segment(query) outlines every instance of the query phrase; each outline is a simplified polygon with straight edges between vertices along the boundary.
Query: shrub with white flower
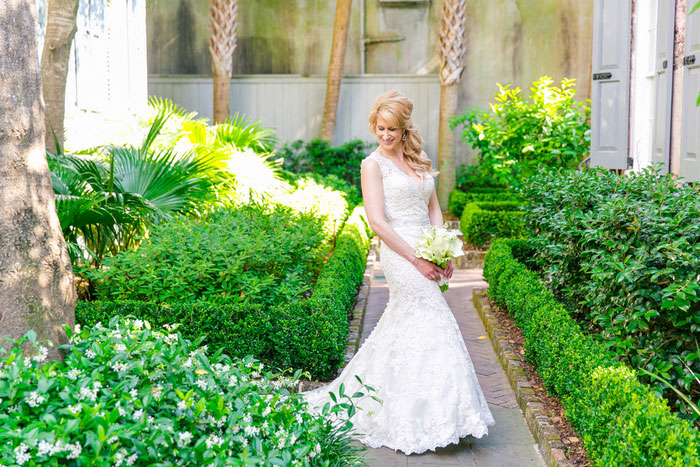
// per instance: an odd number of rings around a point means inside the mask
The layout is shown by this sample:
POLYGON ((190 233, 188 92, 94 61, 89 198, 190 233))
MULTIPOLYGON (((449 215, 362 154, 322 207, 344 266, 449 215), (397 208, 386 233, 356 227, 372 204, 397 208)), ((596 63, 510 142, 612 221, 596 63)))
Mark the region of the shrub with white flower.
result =
POLYGON ((35 332, 30 331, 0 358, 0 466, 67 465, 71 466, 178 465, 238 466, 247 465, 360 465, 362 449, 351 443, 351 424, 338 425, 332 421, 337 412, 352 414, 355 402, 348 397, 317 415, 311 414, 302 396, 291 391, 302 373, 289 377, 263 370, 263 365, 251 358, 236 361, 220 353, 208 356, 207 351, 170 330, 164 332, 153 330, 148 322, 114 319, 107 328, 100 325, 74 333, 67 329, 70 340, 65 361, 40 363, 43 359, 24 358, 21 346, 31 342, 41 355, 46 352, 37 347, 35 332))
MULTIPOLYGON (((463 255, 462 243, 455 231, 449 230, 445 227, 433 226, 424 230, 415 247, 414 257, 425 259, 435 264, 444 269, 446 267, 449 260, 463 255)), ((437 281, 442 292, 446 291, 449 287, 446 278, 442 277, 437 281)))

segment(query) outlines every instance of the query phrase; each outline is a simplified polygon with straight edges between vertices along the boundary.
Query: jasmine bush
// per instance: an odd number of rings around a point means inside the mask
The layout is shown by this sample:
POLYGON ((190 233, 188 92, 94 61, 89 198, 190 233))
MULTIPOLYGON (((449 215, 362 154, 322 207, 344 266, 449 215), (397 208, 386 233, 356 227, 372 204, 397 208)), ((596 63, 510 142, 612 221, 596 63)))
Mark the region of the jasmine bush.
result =
POLYGON ((523 214, 519 209, 520 203, 516 201, 501 201, 489 202, 470 202, 464 207, 460 221, 460 227, 466 242, 478 248, 482 247, 495 238, 504 237, 519 237, 524 235, 524 229, 522 219, 523 214))
POLYGON ((40 364, 45 354, 40 346, 38 354, 31 358, 23 357, 21 346, 35 342, 35 334, 30 331, 0 361, 0 463, 7 466, 26 465, 116 466, 127 465, 167 466, 172 465, 250 466, 289 465, 309 466, 334 465, 359 465, 360 449, 350 444, 351 423, 335 424, 330 421, 334 415, 354 413, 356 400, 340 394, 341 404, 327 405, 319 416, 311 416, 301 396, 290 391, 299 376, 287 377, 265 371, 263 364, 252 359, 234 360, 218 352, 211 355, 206 348, 182 338, 175 328, 162 331, 141 320, 113 320, 107 328, 100 325, 68 332, 70 340, 65 361, 40 364))
POLYGON ((485 258, 484 275, 489 284, 489 296, 497 303, 506 308, 523 332, 527 359, 535 364, 548 389, 561 397, 569 419, 581 436, 592 464, 598 466, 700 466, 700 434, 689 421, 681 419, 671 413, 665 400, 657 398, 649 387, 638 381, 635 371, 614 360, 604 346, 582 332, 579 326, 542 283, 537 275, 516 258, 530 258, 533 254, 532 246, 521 240, 496 240, 485 258))
POLYGON ((142 319, 147 319, 158 325, 182 323, 181 331, 187 338, 195 339, 201 336, 210 348, 223 351, 231 356, 253 355, 277 368, 301 368, 310 372, 314 378, 329 378, 342 362, 348 328, 348 313, 354 304, 357 289, 362 281, 367 253, 369 247, 368 226, 362 208, 356 208, 337 237, 334 251, 319 276, 310 298, 272 304, 250 303, 243 304, 205 303, 158 303, 131 301, 111 301, 79 302, 76 308, 76 321, 85 325, 93 325, 99 322, 108 322, 112 317, 133 315, 142 319))
MULTIPOLYGON (((583 326, 600 336, 605 345, 636 368, 644 368, 662 377, 695 400, 700 400, 700 384, 694 375, 700 375, 700 353, 697 340, 700 330, 700 222, 700 198, 694 188, 677 182, 671 175, 663 175, 654 167, 640 173, 623 176, 603 171, 552 172, 533 177, 523 191, 529 202, 525 207, 525 220, 533 235, 533 257, 556 296, 572 309, 583 326)), ((655 382, 657 392, 673 396, 667 388, 655 382)))

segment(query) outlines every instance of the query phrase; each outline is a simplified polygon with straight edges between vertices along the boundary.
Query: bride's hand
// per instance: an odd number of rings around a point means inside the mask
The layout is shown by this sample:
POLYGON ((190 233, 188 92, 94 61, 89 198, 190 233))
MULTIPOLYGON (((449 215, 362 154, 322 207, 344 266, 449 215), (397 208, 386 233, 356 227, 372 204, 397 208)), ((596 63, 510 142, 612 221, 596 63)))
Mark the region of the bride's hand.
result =
POLYGON ((450 259, 447 264, 444 270, 444 275, 448 280, 452 277, 454 269, 454 260, 450 259))
POLYGON ((430 280, 437 280, 444 274, 443 269, 433 263, 421 258, 415 258, 413 262, 414 265, 423 276, 430 280))

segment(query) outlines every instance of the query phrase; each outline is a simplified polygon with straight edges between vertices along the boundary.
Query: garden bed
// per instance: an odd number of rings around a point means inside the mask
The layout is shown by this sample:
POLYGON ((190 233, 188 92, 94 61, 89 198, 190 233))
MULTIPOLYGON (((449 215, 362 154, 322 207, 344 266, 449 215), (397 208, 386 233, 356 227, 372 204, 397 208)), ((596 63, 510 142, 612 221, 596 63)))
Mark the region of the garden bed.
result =
POLYGON ((132 315, 138 318, 151 320, 156 325, 183 323, 181 333, 192 340, 201 337, 213 349, 220 349, 232 356, 252 355, 279 368, 299 368, 309 371, 312 377, 321 379, 331 377, 343 360, 348 332, 348 313, 354 304, 358 287, 362 281, 369 244, 368 225, 361 208, 356 208, 337 237, 334 252, 321 272, 310 298, 271 305, 251 304, 175 303, 158 303, 131 301, 112 301, 80 302, 76 309, 76 321, 86 325, 93 325, 98 322, 108 322, 111 317, 132 315))

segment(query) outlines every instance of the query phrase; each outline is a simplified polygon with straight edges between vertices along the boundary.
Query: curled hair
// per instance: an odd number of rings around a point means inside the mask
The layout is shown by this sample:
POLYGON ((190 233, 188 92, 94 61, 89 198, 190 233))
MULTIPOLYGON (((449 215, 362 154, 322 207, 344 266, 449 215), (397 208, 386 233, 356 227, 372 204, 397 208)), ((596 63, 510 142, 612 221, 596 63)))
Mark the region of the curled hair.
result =
POLYGON ((408 165, 421 175, 427 174, 433 176, 437 173, 432 168, 432 162, 426 157, 422 157, 422 142, 419 129, 414 123, 411 117, 411 113, 413 109, 413 102, 406 96, 394 90, 391 90, 377 96, 368 117, 370 133, 376 134, 376 127, 377 119, 381 118, 391 125, 402 130, 402 135, 406 137, 403 142, 403 153, 408 165))

